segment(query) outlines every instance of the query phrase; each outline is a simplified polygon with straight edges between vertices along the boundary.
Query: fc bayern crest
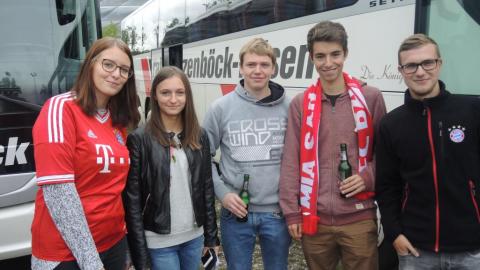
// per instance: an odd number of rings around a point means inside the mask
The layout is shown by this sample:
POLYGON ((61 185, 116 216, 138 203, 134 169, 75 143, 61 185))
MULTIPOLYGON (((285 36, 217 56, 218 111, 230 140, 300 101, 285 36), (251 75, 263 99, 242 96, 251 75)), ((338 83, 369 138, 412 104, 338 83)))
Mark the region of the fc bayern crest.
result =
POLYGON ((120 131, 118 129, 114 129, 114 133, 117 140, 121 145, 125 145, 125 143, 120 131))
POLYGON ((450 128, 448 128, 449 134, 449 136, 452 142, 458 143, 462 142, 465 138, 465 128, 459 125, 457 126, 453 126, 450 128))

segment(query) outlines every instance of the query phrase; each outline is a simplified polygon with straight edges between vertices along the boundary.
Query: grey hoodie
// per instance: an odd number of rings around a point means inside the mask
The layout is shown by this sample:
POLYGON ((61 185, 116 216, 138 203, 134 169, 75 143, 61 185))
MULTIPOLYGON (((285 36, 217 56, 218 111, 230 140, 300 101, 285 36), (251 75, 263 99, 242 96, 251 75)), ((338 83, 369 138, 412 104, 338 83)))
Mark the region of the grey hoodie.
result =
POLYGON ((213 157, 220 146, 221 153, 220 164, 221 176, 218 175, 217 170, 213 169, 213 177, 215 194, 221 201, 227 193, 232 192, 238 194, 243 184, 243 174, 249 174, 250 178, 248 190, 250 197, 249 211, 256 212, 280 212, 278 200, 280 165, 286 128, 289 103, 290 99, 285 96, 285 91, 282 86, 270 81, 269 85, 271 96, 258 101, 243 88, 241 80, 234 91, 216 100, 211 106, 205 117, 204 127, 209 137, 212 154, 213 157))

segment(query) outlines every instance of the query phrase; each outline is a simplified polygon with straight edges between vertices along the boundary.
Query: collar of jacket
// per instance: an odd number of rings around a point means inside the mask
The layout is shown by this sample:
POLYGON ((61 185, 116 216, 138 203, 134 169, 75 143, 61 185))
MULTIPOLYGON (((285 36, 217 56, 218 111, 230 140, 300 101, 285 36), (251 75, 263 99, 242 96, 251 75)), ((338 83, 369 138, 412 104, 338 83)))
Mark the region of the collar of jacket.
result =
MULTIPOLYGON (((163 132, 163 134, 164 134, 166 138, 170 139, 174 139, 172 138, 176 135, 175 134, 174 132, 163 132)), ((178 134, 177 138, 178 136, 178 139, 182 140, 184 137, 184 132, 183 130, 178 134)))
POLYGON ((415 109, 421 112, 423 112, 425 108, 435 108, 443 105, 451 94, 450 92, 445 89, 445 85, 443 81, 439 80, 440 91, 439 95, 430 98, 426 98, 422 100, 417 100, 413 98, 412 97, 408 89, 405 91, 404 102, 408 107, 415 109))

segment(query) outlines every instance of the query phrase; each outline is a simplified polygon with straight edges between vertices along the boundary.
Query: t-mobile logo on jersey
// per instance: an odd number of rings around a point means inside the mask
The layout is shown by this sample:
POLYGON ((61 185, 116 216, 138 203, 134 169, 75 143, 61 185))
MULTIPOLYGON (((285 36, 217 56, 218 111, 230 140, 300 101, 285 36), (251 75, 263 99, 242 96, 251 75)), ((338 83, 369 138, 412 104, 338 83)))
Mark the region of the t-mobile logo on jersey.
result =
MULTIPOLYGON (((111 172, 109 168, 110 164, 115 164, 116 160, 112 149, 110 145, 100 144, 95 144, 96 151, 97 155, 97 164, 103 164, 104 166, 100 173, 109 173, 111 172)), ((126 161, 124 157, 120 157, 119 156, 118 161, 120 164, 124 164, 126 161)), ((127 159, 128 163, 130 163, 130 159, 127 159)))
POLYGON ((95 144, 97 156, 97 164, 103 164, 104 166, 100 173, 110 173, 109 166, 112 163, 114 163, 114 157, 110 158, 110 156, 114 154, 110 145, 99 144, 95 144), (102 156, 103 153, 103 158, 102 156))
MULTIPOLYGON (((115 163, 116 162, 113 151, 110 145, 100 144, 95 144, 97 156, 97 164, 103 164, 104 166, 100 173, 109 173, 111 172, 109 168, 110 165, 115 163)), ((119 157, 121 158, 118 158, 120 164, 124 164, 125 163, 125 159, 123 157, 119 157)))

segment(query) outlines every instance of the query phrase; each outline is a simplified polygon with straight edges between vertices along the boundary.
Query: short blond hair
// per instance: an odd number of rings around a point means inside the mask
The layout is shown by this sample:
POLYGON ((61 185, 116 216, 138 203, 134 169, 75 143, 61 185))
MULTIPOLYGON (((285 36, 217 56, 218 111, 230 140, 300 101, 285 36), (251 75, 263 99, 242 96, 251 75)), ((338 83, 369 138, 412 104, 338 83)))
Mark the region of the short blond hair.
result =
POLYGON ((441 58, 441 56, 439 48, 437 43, 431 38, 424 34, 414 34, 405 39, 401 44, 398 51, 398 61, 399 65, 403 65, 402 64, 400 60, 400 53, 406 51, 414 49, 421 47, 425 45, 432 44, 436 47, 435 48, 438 58, 441 58))
POLYGON ((239 53, 240 63, 241 67, 243 64, 243 59, 245 54, 247 53, 251 53, 263 56, 269 56, 272 61, 272 63, 275 67, 276 61, 276 57, 274 53, 274 51, 271 45, 265 39, 261 38, 254 38, 245 44, 244 44, 239 53))

